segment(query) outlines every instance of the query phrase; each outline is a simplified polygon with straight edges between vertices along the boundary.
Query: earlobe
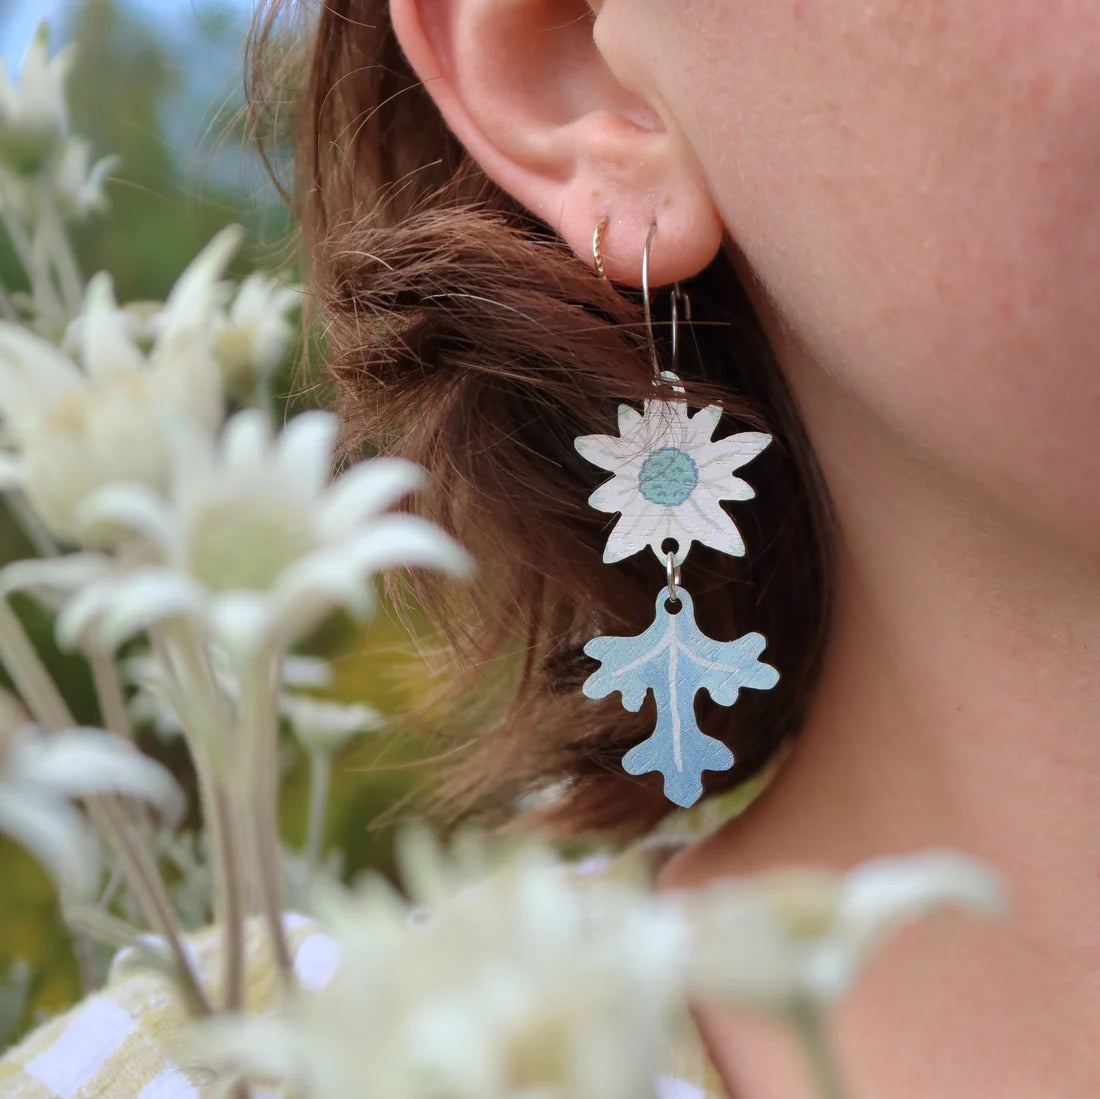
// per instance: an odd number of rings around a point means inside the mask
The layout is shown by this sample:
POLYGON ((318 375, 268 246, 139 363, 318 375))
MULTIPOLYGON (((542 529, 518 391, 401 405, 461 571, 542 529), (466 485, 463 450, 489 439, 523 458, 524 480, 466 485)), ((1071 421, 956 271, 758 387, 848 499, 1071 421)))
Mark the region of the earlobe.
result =
POLYGON ((669 119, 663 119, 644 97, 626 89, 615 77, 594 42, 592 9, 586 0, 391 0, 392 22, 404 52, 454 133, 492 179, 563 236, 577 254, 591 263, 591 234, 602 217, 610 219, 603 237, 605 267, 611 280, 640 285, 642 246, 652 223, 658 226, 651 255, 651 281, 657 286, 688 278, 706 266, 720 246, 723 230, 697 162, 669 119))

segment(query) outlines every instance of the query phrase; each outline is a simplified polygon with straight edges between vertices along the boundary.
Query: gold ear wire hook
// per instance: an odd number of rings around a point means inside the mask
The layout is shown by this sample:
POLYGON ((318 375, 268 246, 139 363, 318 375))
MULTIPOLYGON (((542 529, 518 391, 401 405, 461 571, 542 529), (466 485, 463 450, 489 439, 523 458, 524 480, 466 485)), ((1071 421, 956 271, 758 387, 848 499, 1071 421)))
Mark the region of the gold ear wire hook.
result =
MULTIPOLYGON (((655 374, 660 377, 661 371, 653 324, 650 288, 650 253, 653 238, 657 230, 657 223, 652 223, 648 232, 643 252, 642 267, 642 287, 644 315, 651 360, 655 374)), ((673 286, 670 296, 670 305, 671 371, 676 374, 679 364, 680 340, 680 307, 682 302, 687 320, 691 322, 690 301, 677 283, 673 286)))
POLYGON ((656 222, 653 222, 648 231, 643 251, 642 264, 642 286, 644 317, 651 361, 655 375, 659 378, 661 371, 653 325, 649 283, 650 277, 650 253, 653 238, 657 230, 656 222))
POLYGON ((595 270, 600 279, 607 281, 607 276, 605 270, 602 249, 602 236, 609 223, 609 217, 605 214, 597 224, 593 236, 592 246, 595 270))

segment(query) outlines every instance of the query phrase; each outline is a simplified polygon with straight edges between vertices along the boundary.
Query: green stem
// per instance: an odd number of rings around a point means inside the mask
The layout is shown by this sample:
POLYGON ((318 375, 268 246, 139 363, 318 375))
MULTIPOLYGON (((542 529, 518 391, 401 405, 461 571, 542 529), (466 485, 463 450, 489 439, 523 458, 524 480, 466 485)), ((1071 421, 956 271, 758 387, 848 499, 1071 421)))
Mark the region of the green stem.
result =
POLYGON ((20 316, 10 296, 4 287, 0 284, 0 318, 11 323, 19 323, 20 316))
POLYGON ((236 832, 229 825, 231 814, 230 801, 223 785, 214 785, 210 807, 210 819, 215 821, 220 848, 217 867, 225 956, 223 961, 224 997, 224 1009, 229 1013, 240 1012, 244 1007, 246 957, 244 936, 246 915, 241 885, 243 874, 236 832))
POLYGON ((304 856, 309 880, 313 878, 319 866, 323 850, 323 844, 333 759, 332 752, 314 749, 309 752, 310 782, 308 818, 304 852, 304 856))
MULTIPOLYGON (((112 839, 148 922, 165 938, 180 968, 186 989, 199 1010, 208 1014, 210 1005, 182 943, 182 936, 156 862, 137 838, 137 831, 133 817, 127 815, 124 803, 118 798, 97 798, 101 829, 112 839)), ((92 675, 106 728, 116 735, 132 741, 133 731, 115 664, 109 656, 97 648, 88 653, 92 675)))
POLYGON ((59 553, 58 547, 53 537, 29 504, 21 490, 13 489, 5 493, 5 501, 10 512, 32 545, 38 556, 45 558, 57 557, 59 553))
POLYGON ((43 207, 41 226, 61 293, 67 315, 71 318, 79 314, 83 306, 83 281, 70 243, 55 205, 51 200, 43 207))
MULTIPOLYGON (((116 797, 99 797, 88 800, 89 815, 100 831, 113 845, 128 873, 128 877, 150 926, 165 939, 176 960, 184 986, 198 1011, 209 1013, 209 1003, 178 933, 163 881, 154 862, 129 827, 121 800, 116 797)), ((40 725, 54 732, 73 727, 75 722, 68 707, 27 636, 21 622, 6 599, 0 598, 0 657, 23 699, 40 725)))
POLYGON ((58 730, 73 727, 75 722, 67 705, 26 634, 23 626, 7 599, 0 597, 0 663, 5 667, 21 697, 38 723, 44 728, 58 730))
POLYGON ((183 695, 200 701, 199 712, 180 713, 198 778, 203 818, 209 834, 215 874, 217 918, 223 932, 223 993, 226 1010, 235 1011, 243 1006, 245 974, 245 869, 241 857, 241 841, 236 827, 246 828, 233 795, 239 784, 233 775, 222 776, 212 760, 212 752, 219 740, 223 749, 232 724, 228 705, 212 673, 200 635, 191 623, 181 623, 167 635, 155 628, 150 635, 166 674, 179 676, 183 695), (179 656, 179 673, 173 654, 179 656))
POLYGON ((27 231, 6 208, 6 204, 0 195, 0 223, 7 233, 14 250, 30 281, 32 298, 39 312, 59 326, 67 320, 65 309, 51 278, 48 264, 44 264, 27 231))
POLYGON ((278 777, 277 754, 278 717, 276 703, 278 676, 278 658, 263 648, 247 664, 242 673, 240 685, 245 747, 245 794, 252 824, 253 855, 258 870, 261 901, 277 965, 283 978, 289 979, 293 966, 282 918, 282 891, 278 820, 278 777))
POLYGON ((794 1028, 804 1050, 812 1079, 820 1099, 847 1099, 848 1092, 842 1080, 837 1062, 829 1039, 826 1016, 817 1005, 806 1004, 796 1010, 793 1017, 794 1028))
POLYGON ((89 812, 99 828, 112 842, 127 873, 127 877, 150 927, 164 939, 175 960, 185 993, 191 1001, 193 1010, 200 1016, 212 1014, 212 1007, 190 957, 184 947, 159 870, 145 849, 137 839, 136 833, 127 819, 121 799, 113 797, 100 797, 89 802, 89 812))
POLYGON ((114 660, 97 645, 89 649, 87 653, 100 706, 102 720, 106 728, 122 738, 132 742, 135 735, 114 660))

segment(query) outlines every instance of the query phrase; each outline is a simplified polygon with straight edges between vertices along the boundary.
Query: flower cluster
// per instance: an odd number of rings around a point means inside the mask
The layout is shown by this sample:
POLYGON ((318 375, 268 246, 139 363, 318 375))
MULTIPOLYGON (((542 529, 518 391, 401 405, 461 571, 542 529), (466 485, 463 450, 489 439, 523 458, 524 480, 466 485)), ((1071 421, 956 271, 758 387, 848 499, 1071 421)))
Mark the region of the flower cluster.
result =
POLYGON ((50 58, 48 36, 44 26, 31 42, 17 78, 10 76, 4 60, 0 57, 0 164, 9 198, 18 199, 24 207, 33 209, 51 201, 59 204, 63 214, 79 217, 103 206, 102 183, 117 162, 109 156, 92 164, 90 148, 85 140, 71 134, 65 87, 75 57, 71 46, 50 58))
POLYGON ((803 1031, 822 1026, 824 1017, 895 928, 944 906, 955 905, 989 916, 1002 908, 1001 888, 984 866, 956 854, 933 852, 871 863, 846 875, 796 870, 758 880, 733 880, 697 894, 653 894, 636 875, 613 869, 582 877, 549 850, 529 842, 507 850, 465 833, 448 853, 420 832, 404 844, 401 894, 376 877, 352 891, 329 892, 318 905, 328 963, 322 976, 302 970, 303 984, 275 1016, 202 1026, 193 1045, 195 1056, 238 1077, 289 1085, 314 1099, 339 1099, 358 1094, 424 1099, 435 1095, 604 1099, 636 1099, 676 1087, 658 1074, 684 1023, 684 1005, 693 995, 774 1017, 803 1031))
POLYGON ((39 553, 0 567, 0 660, 26 710, 0 740, 0 827, 37 855, 69 896, 101 902, 91 926, 143 919, 166 940, 191 1002, 209 1005, 182 941, 179 914, 200 915, 208 902, 172 904, 174 886, 162 872, 208 885, 225 934, 227 1007, 242 996, 244 915, 262 908, 282 964, 287 962, 281 915, 288 878, 308 886, 320 876, 328 772, 341 742, 382 725, 377 711, 300 694, 323 684, 292 648, 337 609, 365 617, 375 609, 375 577, 386 568, 426 567, 464 575, 471 561, 454 540, 425 520, 396 508, 424 483, 421 470, 406 461, 375 459, 352 464, 334 479, 336 418, 313 410, 288 419, 268 384, 300 334, 292 319, 301 293, 287 280, 255 272, 236 284, 226 276, 244 235, 234 226, 220 232, 183 272, 165 302, 120 302, 107 271, 84 280, 65 231, 68 220, 99 205, 107 160, 91 168, 87 146, 70 131, 64 84, 74 57, 69 49, 51 57, 44 31, 34 40, 17 77, 0 68, 0 225, 24 268, 30 293, 0 288, 0 493, 39 553), (56 612, 56 641, 88 658, 103 728, 80 728, 8 600, 16 592, 31 593, 56 612), (284 853, 277 826, 282 726, 300 738, 314 769, 309 835, 302 855, 284 853), (183 736, 197 778, 202 842, 178 834, 179 792, 164 768, 134 747, 144 719, 183 736), (128 804, 149 801, 159 814, 128 804))

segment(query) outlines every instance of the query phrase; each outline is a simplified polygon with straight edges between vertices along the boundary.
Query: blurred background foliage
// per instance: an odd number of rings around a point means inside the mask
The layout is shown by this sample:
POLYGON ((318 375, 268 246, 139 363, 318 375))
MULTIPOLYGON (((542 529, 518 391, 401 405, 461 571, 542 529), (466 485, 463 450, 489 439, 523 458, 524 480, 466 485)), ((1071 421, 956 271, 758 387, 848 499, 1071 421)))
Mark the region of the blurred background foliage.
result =
MULTIPOLYGON (((189 260, 224 225, 235 222, 247 227, 250 244, 234 274, 261 267, 294 277, 287 210, 235 121, 242 102, 242 44, 252 4, 161 0, 8 0, 0 5, 0 51, 16 69, 39 18, 48 16, 52 45, 75 41, 80 52, 69 86, 74 131, 90 139, 95 155, 118 154, 120 163, 107 187, 111 210, 77 227, 74 236, 85 275, 104 269, 113 273, 121 301, 162 299, 189 260)), ((356 739, 336 765, 327 838, 343 855, 346 872, 391 865, 392 829, 403 812, 424 810, 426 735, 400 717, 385 731, 356 739)), ((29 993, 25 1004, 0 1003, 0 1046, 44 1013, 56 1011, 80 996, 79 970, 48 879, 28 856, 0 836, 0 983, 13 966, 28 971, 29 993)), ((316 641, 318 655, 335 656, 332 694, 343 700, 366 700, 386 714, 401 714, 418 701, 425 684, 424 668, 393 612, 383 611, 359 634, 339 622, 316 641)), ((79 720, 97 720, 90 682, 79 660, 57 657, 51 646, 52 623, 40 609, 23 602, 18 606, 63 685, 79 720)), ((307 770, 288 742, 290 776, 284 798, 284 838, 299 846, 305 825, 307 770)), ((296 407, 317 397, 291 361, 280 376, 278 395, 296 407)), ((28 552, 14 523, 0 515, 0 564, 28 552)), ((0 236, 0 284, 20 287, 19 267, 0 236)), ((145 746, 170 763, 184 760, 184 751, 154 742, 145 746)))

